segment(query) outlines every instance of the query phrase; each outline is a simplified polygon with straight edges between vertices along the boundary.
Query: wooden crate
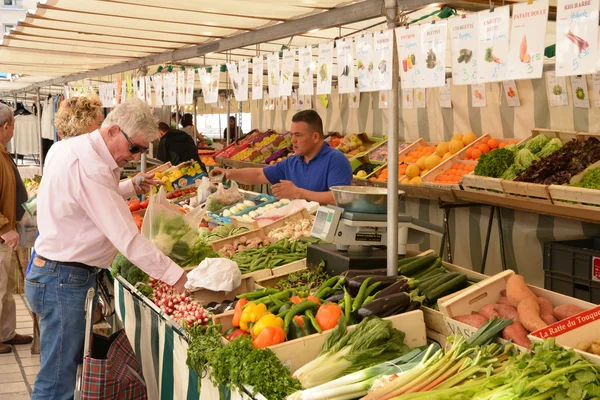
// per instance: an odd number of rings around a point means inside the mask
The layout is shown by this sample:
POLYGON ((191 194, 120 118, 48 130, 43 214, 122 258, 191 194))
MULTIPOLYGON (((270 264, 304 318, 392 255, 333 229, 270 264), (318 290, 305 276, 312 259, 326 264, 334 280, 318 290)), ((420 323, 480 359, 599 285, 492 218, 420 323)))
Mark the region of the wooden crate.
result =
POLYGON ((256 281, 251 277, 243 278, 239 287, 230 292, 218 291, 214 291, 203 289, 199 289, 197 288, 189 290, 190 296, 201 304, 207 304, 211 302, 216 302, 220 303, 226 300, 235 300, 237 295, 253 291, 257 289, 256 281))
POLYGON ((565 130, 546 129, 538 128, 534 128, 532 131, 532 135, 520 142, 525 143, 529 141, 535 137, 541 134, 546 136, 551 139, 556 138, 560 139, 563 144, 564 144, 572 140, 581 140, 585 137, 585 133, 575 131, 565 130))
POLYGON ((549 186, 524 182, 520 182, 501 180, 501 182, 504 192, 507 197, 525 198, 531 201, 539 203, 552 204, 552 199, 548 190, 549 186))
POLYGON ((574 187, 566 185, 550 185, 548 188, 549 193, 554 203, 554 204, 581 209, 582 208, 588 209, 592 211, 600 211, 600 191, 598 190, 584 188, 574 187))
POLYGON ((432 187, 440 189, 455 190, 461 190, 460 184, 456 183, 439 183, 435 182, 436 177, 440 175, 449 169, 455 164, 468 165, 476 165, 477 161, 467 161, 463 160, 457 155, 449 158, 433 169, 422 178, 425 186, 428 187, 432 187))
POLYGON ((503 180, 496 178, 492 178, 480 176, 475 175, 473 172, 464 176, 461 183, 463 190, 467 191, 478 192, 485 192, 486 194, 501 197, 507 197, 504 193, 504 189, 502 185, 503 180))
POLYGON ((234 241, 238 241, 242 236, 246 236, 248 239, 252 239, 258 237, 263 240, 267 237, 262 229, 255 229, 257 230, 247 231, 240 234, 223 239, 212 242, 210 245, 215 252, 218 252, 224 246, 228 244, 233 244, 234 241))

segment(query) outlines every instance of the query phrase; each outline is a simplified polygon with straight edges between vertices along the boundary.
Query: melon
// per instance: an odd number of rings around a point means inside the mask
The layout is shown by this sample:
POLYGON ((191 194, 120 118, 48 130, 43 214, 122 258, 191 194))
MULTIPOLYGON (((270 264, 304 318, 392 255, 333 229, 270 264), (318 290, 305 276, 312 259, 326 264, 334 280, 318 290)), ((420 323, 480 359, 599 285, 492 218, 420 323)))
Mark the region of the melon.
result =
POLYGON ((443 156, 448 153, 449 149, 449 143, 447 142, 441 142, 441 143, 437 145, 435 153, 440 157, 444 157, 443 156))
POLYGON ((474 142, 477 138, 475 134, 471 132, 465 134, 462 139, 463 144, 466 146, 474 142))
POLYGON ((426 169, 425 161, 427 157, 428 156, 422 156, 417 160, 416 164, 420 170, 422 170, 426 169))
POLYGON ((423 184, 422 178, 417 176, 418 177, 415 177, 410 180, 410 184, 413 185, 422 186, 423 184))

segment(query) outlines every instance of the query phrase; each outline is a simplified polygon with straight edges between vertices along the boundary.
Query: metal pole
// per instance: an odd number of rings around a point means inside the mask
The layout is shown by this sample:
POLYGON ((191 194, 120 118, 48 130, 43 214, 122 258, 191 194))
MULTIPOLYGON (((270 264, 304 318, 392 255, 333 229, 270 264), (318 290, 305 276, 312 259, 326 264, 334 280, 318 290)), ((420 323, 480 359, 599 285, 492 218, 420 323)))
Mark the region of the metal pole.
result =
MULTIPOLYGON (((229 146, 230 142, 231 133, 229 129, 230 125, 229 124, 231 109, 231 96, 229 91, 230 87, 229 73, 228 72, 226 76, 226 80, 227 88, 226 86, 227 106, 227 118, 226 122, 227 130, 227 136, 226 141, 227 139, 227 146, 228 144, 229 146)), ((230 52, 227 57, 227 62, 230 62, 230 56, 231 58, 230 52)), ((235 139, 235 134, 236 132, 234 130, 234 141, 235 139)))
MULTIPOLYGON (((15 161, 15 164, 18 164, 18 157, 16 149, 16 141, 13 136, 11 148, 12 154, 13 152, 13 157, 15 161)), ((13 105, 15 112, 17 108, 17 95, 15 92, 14 97, 14 105, 13 105)))
MULTIPOLYGON (((393 50, 392 79, 392 89, 389 96, 388 109, 388 180, 387 187, 388 191, 387 214, 387 226, 388 230, 387 243, 387 272, 388 276, 397 276, 398 272, 397 260, 398 258, 398 155, 398 115, 397 111, 398 105, 398 98, 399 64, 397 52, 393 50)), ((385 0, 385 10, 389 29, 395 28, 398 9, 397 6, 397 0, 385 0)), ((392 35, 392 42, 396 36, 392 35)), ((391 47, 395 50, 393 42, 391 47)))
POLYGON ((197 133, 198 129, 196 128, 198 127, 197 120, 197 107, 198 99, 196 96, 193 101, 194 105, 194 130, 193 134, 194 142, 197 148, 197 133))
MULTIPOLYGON (((141 172, 144 173, 147 171, 147 154, 148 153, 144 152, 141 155, 141 160, 140 158, 141 166, 141 172)), ((146 82, 145 77, 149 68, 145 67, 140 69, 140 75, 142 79, 142 83, 144 86, 144 93, 146 93, 146 90, 150 90, 150 88, 145 86, 146 82)), ((142 196, 142 200, 144 200, 146 196, 142 196)), ((151 142, 149 145, 152 146, 151 142)))
POLYGON ((36 92, 37 95, 36 102, 37 113, 38 129, 39 155, 40 157, 40 175, 44 174, 43 173, 43 166, 44 162, 43 147, 42 133, 41 124, 41 118, 40 95, 40 89, 38 88, 37 87, 36 92))

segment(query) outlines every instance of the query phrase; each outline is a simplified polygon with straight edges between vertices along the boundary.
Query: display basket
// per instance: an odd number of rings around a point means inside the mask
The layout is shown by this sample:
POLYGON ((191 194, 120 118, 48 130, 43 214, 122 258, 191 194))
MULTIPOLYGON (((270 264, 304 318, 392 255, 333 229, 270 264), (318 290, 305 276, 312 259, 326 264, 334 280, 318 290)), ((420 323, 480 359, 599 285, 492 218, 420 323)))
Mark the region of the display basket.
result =
POLYGON ((470 165, 474 166, 478 163, 475 161, 467 161, 463 160, 458 156, 456 155, 443 162, 433 169, 422 178, 425 186, 434 188, 452 190, 461 190, 462 188, 460 183, 450 183, 436 182, 435 179, 440 175, 444 173, 448 170, 452 168, 455 164, 464 165, 470 165))
POLYGON ((480 176, 475 175, 473 172, 464 176, 461 183, 463 190, 468 191, 480 193, 485 191, 485 194, 490 195, 501 197, 507 197, 504 193, 504 189, 502 185, 502 180, 498 178, 492 178, 480 176))
POLYGON ((548 186, 532 183, 501 180, 501 184, 505 194, 508 197, 523 199, 533 202, 545 204, 552 204, 552 199, 548 190, 548 186))

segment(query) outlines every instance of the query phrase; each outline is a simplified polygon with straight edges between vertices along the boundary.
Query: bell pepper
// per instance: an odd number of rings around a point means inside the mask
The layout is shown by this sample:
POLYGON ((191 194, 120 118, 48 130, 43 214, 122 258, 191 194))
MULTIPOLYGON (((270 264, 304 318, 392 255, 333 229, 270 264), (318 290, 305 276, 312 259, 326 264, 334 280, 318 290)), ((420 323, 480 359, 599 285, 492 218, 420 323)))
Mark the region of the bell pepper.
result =
POLYGON ((293 304, 297 304, 305 300, 305 299, 302 298, 298 296, 292 296, 289 301, 293 303, 293 304))
POLYGON ((316 297, 311 295, 307 297, 307 301, 313 301, 320 305, 321 304, 321 300, 320 300, 316 297))
POLYGON ((241 316, 243 311, 243 307, 250 301, 246 299, 239 299, 236 304, 234 314, 232 321, 232 325, 239 328, 240 324, 241 316))
POLYGON ((279 327, 273 326, 267 326, 261 331, 259 335, 254 338, 253 343, 256 348, 260 348, 262 349, 282 343, 285 341, 285 333, 283 329, 279 327))
POLYGON ((248 304, 243 310, 240 320, 240 328, 245 331, 250 332, 253 324, 259 320, 267 312, 267 308, 265 304, 248 304))
POLYGON ((305 316, 301 316, 299 315, 294 317, 290 325, 287 337, 288 340, 292 340, 304 337, 315 333, 315 331, 311 324, 310 320, 305 316))
POLYGON ((255 323, 252 329, 252 333, 253 337, 257 337, 263 329, 269 326, 274 326, 278 327, 283 328, 284 323, 283 319, 278 317, 271 313, 266 313, 255 323))
POLYGON ((323 331, 334 328, 338 323, 339 319, 342 314, 341 307, 335 303, 327 302, 319 307, 315 318, 318 324, 323 331))
POLYGON ((227 336, 227 340, 232 341, 236 338, 243 335, 248 335, 249 333, 241 329, 235 329, 232 333, 227 336))

